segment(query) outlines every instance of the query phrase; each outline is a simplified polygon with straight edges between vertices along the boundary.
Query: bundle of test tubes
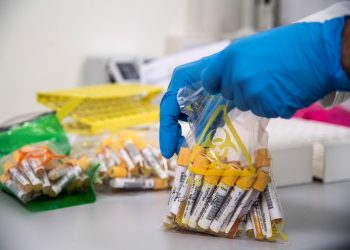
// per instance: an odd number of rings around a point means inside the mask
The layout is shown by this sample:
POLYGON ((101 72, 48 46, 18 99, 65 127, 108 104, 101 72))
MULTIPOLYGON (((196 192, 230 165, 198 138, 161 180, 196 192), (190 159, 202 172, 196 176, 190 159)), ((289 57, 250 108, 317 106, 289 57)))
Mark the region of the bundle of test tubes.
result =
POLYGON ((174 183, 169 201, 169 212, 164 222, 164 226, 169 229, 178 228, 206 233, 229 238, 233 238, 244 234, 257 240, 264 240, 275 241, 282 233, 283 215, 274 186, 271 182, 270 172, 271 160, 269 152, 265 147, 255 151, 255 161, 254 166, 241 166, 239 161, 235 161, 219 163, 212 161, 212 157, 208 157, 209 153, 205 148, 198 146, 191 148, 182 147, 179 153, 174 183))
POLYGON ((169 188, 173 179, 176 162, 172 159, 168 160, 162 157, 159 148, 146 143, 145 140, 136 134, 129 131, 122 131, 116 135, 110 136, 106 139, 102 140, 96 151, 96 156, 100 166, 96 174, 95 181, 96 187, 101 187, 107 190, 160 190, 169 188))
POLYGON ((64 191, 69 193, 76 192, 82 192, 89 186, 89 179, 86 173, 90 165, 88 158, 83 156, 79 159, 75 159, 68 156, 55 154, 47 145, 34 145, 32 146, 25 146, 9 155, 2 158, 1 163, 3 172, 0 178, 2 185, 22 202, 26 203, 40 196, 45 196, 53 198, 57 196, 64 191))

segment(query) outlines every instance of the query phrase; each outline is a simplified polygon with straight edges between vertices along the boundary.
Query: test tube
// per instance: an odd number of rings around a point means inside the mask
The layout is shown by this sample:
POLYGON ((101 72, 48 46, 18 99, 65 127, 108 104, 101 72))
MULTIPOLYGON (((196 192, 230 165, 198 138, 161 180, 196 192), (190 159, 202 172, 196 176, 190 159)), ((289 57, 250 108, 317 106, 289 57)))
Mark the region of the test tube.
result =
MULTIPOLYGON (((268 208, 269 213, 272 226, 272 228, 277 228, 281 226, 283 222, 283 215, 281 207, 277 197, 277 193, 275 188, 272 183, 269 183, 267 187, 264 192, 263 196, 266 200, 266 205, 268 208)), ((271 237, 267 237, 269 241, 270 240, 274 240, 277 236, 273 229, 273 233, 271 237)))
POLYGON ((246 217, 246 221, 245 228, 246 233, 249 238, 254 238, 254 231, 252 222, 250 214, 248 213, 246 217))
POLYGON ((120 154, 122 158, 126 163, 127 168, 130 175, 133 176, 138 175, 139 171, 139 168, 135 165, 133 161, 130 157, 126 150, 124 148, 120 148, 119 151, 120 154))
MULTIPOLYGON (((188 227, 192 229, 196 229, 198 221, 204 211, 204 210, 208 203, 220 178, 219 176, 211 175, 210 174, 210 170, 209 168, 207 174, 209 175, 204 176, 204 182, 201 188, 201 190, 198 196, 195 207, 193 208, 193 212, 190 216, 188 223, 188 227)), ((217 166, 215 162, 211 162, 210 167, 214 170, 216 170, 217 166)))
MULTIPOLYGON (((188 168, 186 168, 184 175, 183 174, 184 179, 177 193, 172 202, 170 212, 174 214, 177 217, 182 202, 186 201, 187 196, 189 189, 191 180, 193 180, 194 174, 191 174, 188 168)), ((189 164, 192 164, 197 155, 201 154, 205 152, 205 149, 199 146, 194 146, 192 150, 191 155, 192 159, 189 159, 189 164)))
POLYGON ((213 221, 217 214, 219 210, 222 206, 225 201, 228 194, 230 190, 235 184, 239 176, 234 176, 234 174, 240 171, 239 162, 237 163, 225 164, 222 165, 226 168, 221 178, 217 188, 214 192, 210 199, 210 200, 198 222, 198 227, 199 225, 200 230, 208 230, 212 221, 213 221))
POLYGON ((39 177, 43 185, 43 186, 42 190, 43 194, 48 194, 52 191, 51 188, 51 184, 47 174, 46 171, 41 175, 43 176, 39 177))
POLYGON ((49 171, 48 176, 49 180, 54 181, 55 181, 65 175, 68 171, 69 170, 67 166, 65 165, 60 165, 55 168, 49 171))
POLYGON ((254 234, 256 240, 263 240, 265 239, 265 235, 263 229, 263 225, 262 210, 260 206, 259 205, 259 201, 256 201, 252 206, 250 210, 250 216, 253 224, 253 228, 254 234))
POLYGON ((25 192, 30 192, 33 190, 33 186, 23 174, 14 166, 8 169, 8 172, 12 179, 18 182, 24 191, 25 192))
MULTIPOLYGON (((174 180, 170 194, 169 201, 169 209, 171 213, 172 207, 172 203, 177 199, 178 199, 179 195, 178 193, 180 188, 186 177, 186 175, 187 165, 190 157, 191 151, 190 149, 185 147, 181 147, 178 156, 177 162, 177 166, 175 169, 175 175, 174 180)), ((175 212, 177 208, 174 207, 173 210, 175 212)))
POLYGON ((242 169, 242 174, 249 175, 247 176, 240 176, 232 190, 228 195, 225 201, 219 210, 214 219, 210 225, 210 231, 216 234, 220 232, 221 228, 225 226, 229 221, 235 209, 238 205, 244 195, 250 188, 253 185, 255 178, 254 176, 249 176, 250 173, 246 167, 242 169))
POLYGON ((128 172, 127 169, 123 168, 124 167, 115 166, 113 167, 111 167, 108 172, 109 173, 109 177, 112 178, 124 178, 128 176, 128 172))
POLYGON ((4 185, 12 192, 10 193, 12 193, 20 200, 24 203, 25 203, 31 200, 31 194, 30 192, 26 192, 20 187, 21 186, 9 178, 5 181, 4 185))
POLYGON ((263 170, 259 169, 257 171, 257 176, 255 181, 253 185, 245 195, 240 203, 236 209, 233 215, 225 229, 225 233, 227 238, 233 238, 236 234, 238 228, 243 218, 249 211, 254 202, 256 201, 260 193, 264 191, 267 185, 270 181, 270 175, 263 170))
POLYGON ((52 185, 52 189, 53 193, 52 194, 53 196, 57 196, 63 189, 81 173, 81 169, 79 167, 75 166, 73 167, 68 167, 68 170, 66 174, 62 177, 55 183, 52 185))
POLYGON ((45 173, 45 169, 37 158, 28 158, 28 161, 32 169, 36 176, 40 177, 45 173))
MULTIPOLYGON (((179 212, 177 218, 177 223, 184 226, 187 225, 192 211, 197 198, 200 192, 202 184, 203 176, 204 175, 199 174, 195 174, 192 181, 189 191, 188 197, 187 200, 183 201, 180 206, 179 212)), ((195 169, 203 170, 207 170, 210 164, 210 162, 208 158, 204 155, 201 154, 196 156, 194 160, 192 168, 195 169)))
POLYGON ((168 187, 168 186, 167 182, 158 178, 114 178, 109 181, 111 187, 117 189, 155 189, 153 190, 164 189, 168 187))
POLYGON ((137 168, 141 170, 144 175, 148 175, 151 173, 151 169, 150 168, 146 163, 143 157, 139 151, 137 147, 134 142, 130 139, 123 142, 126 149, 130 156, 130 157, 137 168))
POLYGON ((97 153, 97 159, 99 163, 99 166, 97 171, 98 175, 101 179, 105 179, 108 175, 108 168, 107 166, 105 157, 102 151, 98 150, 97 153))
POLYGON ((105 150, 105 155, 108 160, 109 158, 112 163, 107 167, 115 166, 113 165, 119 165, 121 164, 121 160, 115 151, 108 147, 106 147, 105 150))
POLYGON ((29 162, 25 159, 20 162, 20 167, 24 175, 26 176, 33 186, 33 190, 36 192, 38 192, 42 190, 42 184, 39 178, 35 175, 30 166, 29 162))
POLYGON ((148 164, 154 171, 159 178, 164 179, 168 178, 168 176, 166 172, 162 167, 162 162, 157 158, 153 152, 152 148, 146 145, 143 141, 139 140, 134 142, 139 149, 146 160, 148 164))

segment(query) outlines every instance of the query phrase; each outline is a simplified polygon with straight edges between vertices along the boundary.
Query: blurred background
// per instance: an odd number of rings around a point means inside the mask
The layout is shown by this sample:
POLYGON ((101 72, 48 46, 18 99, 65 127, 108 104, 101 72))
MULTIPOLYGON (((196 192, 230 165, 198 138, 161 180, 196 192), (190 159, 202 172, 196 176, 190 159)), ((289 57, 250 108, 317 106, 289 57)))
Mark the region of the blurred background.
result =
MULTIPOLYGON (((50 0, 0 0, 0 123, 14 116, 43 109, 34 98, 37 91, 46 91, 111 81, 107 71, 108 60, 113 58, 117 61, 135 62, 140 67, 140 61, 158 58, 226 39, 232 39, 278 25, 290 23, 331 5, 337 0, 243 0, 147 0, 108 0, 104 1, 94 0, 50 0)), ((165 86, 171 70, 175 65, 213 53, 227 45, 222 43, 215 46, 207 47, 202 50, 180 55, 167 61, 158 62, 157 67, 158 71, 164 71, 164 75, 155 75, 151 72, 155 65, 146 65, 143 69, 143 82, 160 81, 165 86)))

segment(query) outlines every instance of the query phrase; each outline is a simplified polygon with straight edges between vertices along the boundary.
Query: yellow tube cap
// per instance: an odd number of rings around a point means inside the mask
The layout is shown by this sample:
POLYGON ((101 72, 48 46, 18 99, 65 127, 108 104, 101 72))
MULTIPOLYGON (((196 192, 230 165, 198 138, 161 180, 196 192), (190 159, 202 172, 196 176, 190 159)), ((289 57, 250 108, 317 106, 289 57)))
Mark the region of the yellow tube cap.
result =
POLYGON ((258 191, 261 192, 263 192, 268 184, 271 180, 269 174, 264 171, 260 170, 258 170, 257 173, 257 177, 253 185, 253 188, 258 191))
POLYGON ((255 164, 256 168, 259 168, 267 166, 271 166, 271 157, 268 149, 266 148, 263 148, 259 149, 254 152, 255 160, 255 164))
POLYGON ((119 166, 115 166, 111 168, 110 168, 108 173, 109 173, 110 178, 124 178, 128 176, 128 172, 127 169, 124 168, 119 166))
POLYGON ((187 167, 187 163, 188 164, 191 153, 191 150, 189 148, 181 147, 178 155, 177 164, 178 165, 182 166, 187 167))
POLYGON ((219 166, 214 162, 212 162, 209 166, 209 167, 206 174, 203 180, 209 184, 213 185, 217 185, 218 182, 220 178, 224 171, 220 164, 219 166))
POLYGON ((241 171, 240 167, 236 164, 227 164, 227 167, 223 174, 223 176, 220 181, 224 184, 231 187, 235 184, 238 178, 241 171))
POLYGON ((236 183, 236 186, 246 191, 250 189, 250 188, 253 184, 256 177, 255 175, 251 175, 253 174, 246 168, 242 170, 242 176, 239 177, 236 183))

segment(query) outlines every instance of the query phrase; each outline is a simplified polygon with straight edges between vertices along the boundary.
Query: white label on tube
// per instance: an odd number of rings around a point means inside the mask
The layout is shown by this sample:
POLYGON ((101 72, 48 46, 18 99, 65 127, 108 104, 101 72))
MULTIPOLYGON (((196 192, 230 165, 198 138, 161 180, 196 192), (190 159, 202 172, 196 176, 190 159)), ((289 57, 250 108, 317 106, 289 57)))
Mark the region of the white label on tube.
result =
POLYGON ((143 158, 140 153, 136 146, 131 140, 126 140, 124 144, 134 163, 135 164, 141 163, 143 160, 143 158))
POLYGON ((186 171, 187 168, 182 166, 177 166, 175 170, 175 175, 173 185, 171 191, 169 201, 168 203, 169 207, 170 210, 171 206, 171 205, 177 195, 178 192, 183 182, 184 178, 183 176, 185 175, 186 171))
POLYGON ((30 185, 29 181, 22 175, 18 169, 13 167, 14 168, 10 168, 8 171, 13 178, 18 181, 18 183, 22 185, 23 186, 25 186, 30 185))
POLYGON ((41 184, 41 182, 38 178, 33 172, 30 166, 30 165, 27 160, 23 160, 21 163, 23 170, 24 173, 28 178, 32 185, 37 185, 41 184))
POLYGON ((273 185, 270 182, 264 192, 264 194, 266 198, 267 203, 271 219, 271 220, 282 219, 283 219, 282 211, 279 203, 277 198, 277 194, 275 189, 273 185))
POLYGON ((154 186, 154 180, 152 179, 131 178, 130 178, 114 178, 110 180, 110 186, 117 189, 152 189, 154 186))
POLYGON ((225 233, 228 234, 231 228, 234 224, 237 219, 241 219, 243 216, 247 214, 253 204, 256 200, 259 194, 259 192, 252 188, 246 193, 246 194, 241 201, 235 211, 233 215, 225 229, 225 233))
POLYGON ((5 186, 18 198, 23 202, 26 202, 25 197, 25 193, 15 182, 10 179, 9 179, 5 182, 5 186))
POLYGON ((211 197, 211 198, 206 207, 201 217, 198 222, 199 227, 203 229, 208 229, 211 223, 222 206, 228 193, 230 189, 230 187, 220 182, 217 188, 211 197))
POLYGON ((193 174, 190 174, 189 170, 187 168, 186 171, 183 177, 181 178, 185 178, 185 179, 182 184, 175 196, 173 202, 172 201, 170 212, 174 214, 175 215, 177 215, 180 207, 181 202, 185 200, 186 198, 187 191, 190 186, 189 183, 189 179, 190 181, 193 177, 193 174))
POLYGON ((196 175, 195 174, 193 184, 192 182, 191 187, 184 212, 182 220, 182 223, 187 225, 188 222, 195 203, 198 196, 200 192, 201 188, 202 181, 203 177, 202 175, 196 175))
POLYGON ((248 213, 246 218, 246 222, 245 229, 246 231, 253 230, 253 226, 250 214, 248 213))
POLYGON ((210 228, 213 232, 218 233, 224 224, 228 222, 235 209, 239 203, 241 199, 245 193, 245 190, 242 189, 236 186, 235 186, 233 190, 231 192, 227 197, 224 203, 220 209, 212 222, 210 226, 210 228))
POLYGON ((261 208, 262 218, 264 234, 265 234, 266 238, 271 238, 272 236, 272 229, 271 220, 270 216, 267 202, 266 197, 263 193, 260 206, 261 208))
POLYGON ((163 170, 159 162, 159 161, 154 155, 151 149, 146 147, 142 151, 142 153, 150 167, 153 168, 156 173, 157 174, 159 178, 164 179, 168 177, 167 173, 163 170))
POLYGON ((189 219, 188 226, 191 228, 196 228, 197 226, 197 222, 202 214, 206 206, 209 201, 215 187, 214 185, 204 182, 204 183, 201 190, 192 214, 191 214, 189 219))
POLYGON ((127 165, 127 167, 129 170, 133 168, 134 166, 134 164, 131 159, 127 152, 123 149, 119 149, 121 150, 119 151, 122 157, 125 161, 127 165))

